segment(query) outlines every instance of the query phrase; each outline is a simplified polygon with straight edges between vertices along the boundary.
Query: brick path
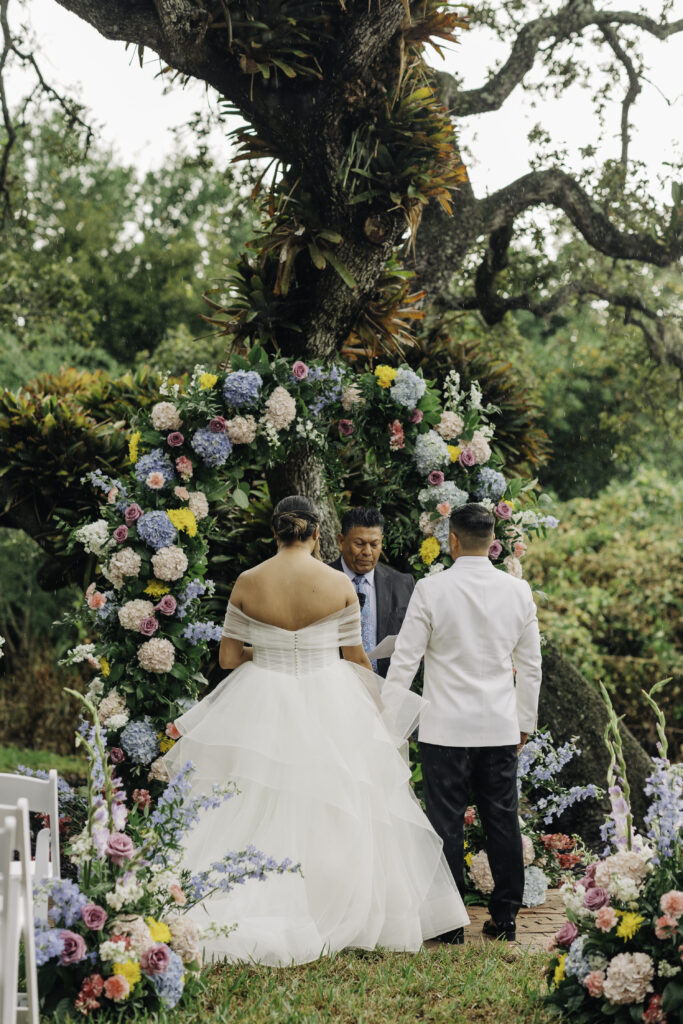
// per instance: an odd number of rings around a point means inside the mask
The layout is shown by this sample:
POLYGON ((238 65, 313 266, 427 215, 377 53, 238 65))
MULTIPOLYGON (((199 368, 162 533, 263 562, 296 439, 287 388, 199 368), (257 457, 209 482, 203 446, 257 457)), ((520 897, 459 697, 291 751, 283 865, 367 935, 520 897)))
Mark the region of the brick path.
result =
MULTIPOLYGON (((548 890, 546 902, 540 906, 532 908, 522 908, 517 917, 517 942, 520 947, 536 952, 545 951, 548 939, 553 936, 565 921, 564 907, 558 890, 548 890)), ((489 915, 485 907, 467 906, 471 924, 465 928, 465 940, 467 944, 479 944, 490 941, 484 938, 481 932, 484 921, 488 919, 489 915)), ((436 947, 438 943, 426 942, 427 948, 436 947)))

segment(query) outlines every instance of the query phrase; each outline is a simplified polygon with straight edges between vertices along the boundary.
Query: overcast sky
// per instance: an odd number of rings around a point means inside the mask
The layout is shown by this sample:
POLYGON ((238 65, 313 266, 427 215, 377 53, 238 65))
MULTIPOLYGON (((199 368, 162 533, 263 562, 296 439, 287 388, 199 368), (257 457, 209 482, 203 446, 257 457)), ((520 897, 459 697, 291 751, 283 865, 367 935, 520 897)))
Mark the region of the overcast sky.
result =
MULTIPOLYGON (((105 40, 95 30, 52 0, 24 0, 23 12, 28 14, 39 46, 43 71, 51 81, 78 94, 92 113, 92 121, 98 126, 100 138, 113 146, 118 157, 145 170, 160 167, 173 145, 173 127, 184 125, 194 111, 211 101, 200 84, 165 91, 157 60, 148 54, 141 69, 135 52, 121 43, 105 40)), ((529 94, 518 88, 505 104, 504 110, 461 121, 458 129, 463 146, 470 154, 467 161, 476 194, 480 195, 500 187, 528 170, 526 133, 532 125, 541 120, 557 142, 565 142, 570 148, 570 166, 579 145, 595 139, 587 120, 593 115, 586 95, 577 88, 569 89, 562 99, 545 102, 532 109, 529 94)), ((683 116, 683 34, 665 42, 647 41, 645 50, 651 84, 646 84, 633 110, 634 135, 631 155, 646 161, 653 180, 666 163, 679 163, 683 116)), ((466 87, 481 85, 485 68, 492 59, 505 57, 506 50, 480 29, 462 35, 462 43, 450 53, 445 64, 434 58, 435 66, 463 73, 466 87)), ((604 141, 602 155, 619 155, 619 105, 615 103, 611 118, 614 134, 604 141)), ((10 95, 16 100, 26 87, 26 79, 16 75, 10 81, 10 95)), ((223 164, 227 151, 220 135, 216 134, 211 148, 223 164)), ((618 8, 638 9, 637 0, 618 0, 618 8)), ((683 0, 678 0, 671 18, 683 16, 683 0)), ((647 0, 646 7, 659 8, 659 0, 647 0)), ((18 16, 18 4, 10 5, 10 15, 18 16)), ((619 100, 625 86, 614 91, 619 100)))

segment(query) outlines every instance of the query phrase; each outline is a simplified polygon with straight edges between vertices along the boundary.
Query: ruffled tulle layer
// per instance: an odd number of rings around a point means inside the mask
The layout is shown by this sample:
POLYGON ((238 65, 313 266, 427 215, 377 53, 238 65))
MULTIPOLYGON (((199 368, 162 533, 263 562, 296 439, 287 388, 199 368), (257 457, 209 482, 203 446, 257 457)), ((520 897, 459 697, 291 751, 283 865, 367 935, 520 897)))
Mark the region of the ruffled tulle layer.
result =
MULTIPOLYGON (((422 940, 467 923, 467 915, 442 854, 442 846, 409 787, 409 770, 380 717, 375 679, 336 659, 317 672, 296 676, 248 664, 233 673, 217 690, 176 722, 184 736, 164 758, 171 774, 189 759, 195 764, 194 789, 205 792, 213 782, 236 781, 240 794, 216 810, 207 812, 186 842, 185 863, 194 872, 208 867, 230 850, 240 850, 251 844, 279 861, 287 858, 301 863, 303 875, 271 875, 263 882, 249 882, 227 894, 217 894, 193 913, 198 924, 239 925, 231 935, 205 942, 205 956, 280 965, 306 962, 347 947, 418 950, 422 940)), ((409 694, 402 717, 406 729, 413 723, 419 698, 409 694)))

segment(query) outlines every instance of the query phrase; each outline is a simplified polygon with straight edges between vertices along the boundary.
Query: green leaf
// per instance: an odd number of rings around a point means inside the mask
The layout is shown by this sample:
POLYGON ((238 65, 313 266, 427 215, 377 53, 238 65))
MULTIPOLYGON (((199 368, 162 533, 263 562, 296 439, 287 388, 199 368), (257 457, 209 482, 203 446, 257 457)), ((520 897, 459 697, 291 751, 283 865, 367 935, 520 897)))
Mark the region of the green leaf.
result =
POLYGON ((241 356, 235 353, 233 353, 230 358, 231 366, 233 370, 243 369, 244 370, 250 370, 250 364, 248 360, 241 356))
POLYGON ((249 505, 249 501, 247 496, 244 491, 238 488, 233 491, 232 497, 235 503, 239 507, 243 509, 247 509, 249 505))
POLYGON ((663 991, 662 1008, 665 1014, 671 1013, 683 1006, 683 984, 674 980, 670 980, 663 991))

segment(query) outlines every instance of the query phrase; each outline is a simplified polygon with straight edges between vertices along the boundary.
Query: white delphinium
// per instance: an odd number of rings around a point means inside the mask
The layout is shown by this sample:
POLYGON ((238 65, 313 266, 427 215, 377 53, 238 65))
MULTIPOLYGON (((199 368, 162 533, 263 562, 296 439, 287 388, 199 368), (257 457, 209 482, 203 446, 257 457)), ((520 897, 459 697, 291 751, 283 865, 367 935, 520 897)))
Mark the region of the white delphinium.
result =
POLYGON ((86 552, 94 554, 99 556, 104 550, 109 539, 109 529, 106 520, 99 519, 94 522, 87 524, 75 531, 74 536, 83 546, 86 552))
POLYGON ((107 941, 101 943, 98 948, 99 955, 102 961, 116 963, 123 963, 131 959, 130 950, 124 942, 107 941))
POLYGON ((105 900, 110 907, 115 910, 120 910, 125 906, 129 904, 135 904, 144 897, 145 894, 143 886, 139 884, 135 876, 131 874, 126 880, 125 878, 117 880, 114 890, 105 894, 105 900))

